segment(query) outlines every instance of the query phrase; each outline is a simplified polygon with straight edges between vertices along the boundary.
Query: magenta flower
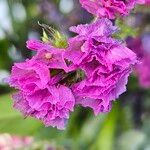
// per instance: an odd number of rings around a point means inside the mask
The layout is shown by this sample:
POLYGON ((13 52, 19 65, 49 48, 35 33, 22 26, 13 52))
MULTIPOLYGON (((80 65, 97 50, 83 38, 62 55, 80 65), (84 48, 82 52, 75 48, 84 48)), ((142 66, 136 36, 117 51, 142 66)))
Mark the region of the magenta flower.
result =
POLYGON ((119 95, 126 91, 126 84, 133 65, 137 62, 136 55, 121 42, 113 38, 113 34, 118 31, 117 27, 113 26, 110 20, 103 18, 93 23, 70 28, 70 30, 78 34, 76 37, 69 39, 65 46, 68 45, 66 49, 54 47, 49 41, 45 42, 34 40, 27 41, 27 47, 30 49, 35 51, 36 53, 31 59, 27 59, 25 62, 19 63, 15 63, 12 69, 11 75, 8 81, 11 86, 16 88, 19 91, 13 95, 14 103, 14 107, 20 111, 26 116, 32 116, 42 121, 47 126, 57 127, 59 129, 64 129, 70 113, 76 105, 80 104, 85 107, 91 107, 96 115, 102 112, 108 112, 111 108, 112 101, 119 97, 119 95))
POLYGON ((146 5, 150 5, 150 0, 145 0, 146 5))
POLYGON ((81 3, 83 8, 84 8, 89 12, 96 16, 101 17, 105 17, 110 19, 114 19, 116 16, 117 15, 125 16, 129 14, 129 11, 135 7, 135 5, 139 3, 142 4, 146 1, 144 0, 80 0, 80 4, 81 3))
POLYGON ((150 44, 148 44, 148 42, 150 39, 150 35, 144 35, 142 39, 139 37, 132 39, 134 38, 129 38, 127 39, 127 43, 128 47, 134 51, 137 55, 139 60, 140 60, 141 63, 138 63, 136 66, 135 64, 134 71, 135 75, 138 77, 140 86, 143 88, 150 88, 150 44))
POLYGON ((136 64, 136 55, 131 50, 124 46, 121 42, 111 38, 112 34, 117 31, 117 28, 113 26, 111 22, 107 19, 101 19, 94 23, 87 25, 81 25, 76 27, 72 27, 70 30, 80 34, 73 38, 69 40, 69 47, 65 55, 66 58, 73 62, 74 65, 80 69, 85 72, 85 78, 80 82, 71 87, 75 95, 76 99, 76 103, 81 105, 91 107, 94 111, 96 115, 101 112, 105 112, 110 111, 111 101, 119 97, 119 95, 126 91, 126 86, 128 79, 129 73, 130 75, 132 65, 136 64))
POLYGON ((48 68, 45 64, 38 62, 36 62, 32 60, 27 60, 26 62, 20 63, 15 63, 13 67, 12 68, 11 77, 9 79, 9 83, 11 86, 17 88, 15 89, 20 89, 24 92, 29 94, 35 92, 37 90, 45 88, 45 87, 48 83, 50 79, 50 72, 48 68))
POLYGON ((56 127, 59 129, 64 129, 66 124, 67 119, 69 118, 69 114, 73 109, 75 104, 75 100, 70 88, 65 86, 66 82, 60 83, 67 77, 67 73, 71 67, 69 69, 63 57, 64 51, 63 49, 58 49, 53 47, 49 44, 44 43, 40 41, 27 41, 27 47, 33 50, 37 51, 36 55, 31 59, 21 63, 15 63, 12 69, 11 75, 8 81, 11 86, 19 90, 16 94, 13 95, 14 103, 14 107, 22 112, 26 116, 31 116, 41 120, 46 126, 51 126, 56 127))
POLYGON ((67 121, 68 120, 70 111, 73 111, 75 101, 74 98, 70 89, 62 85, 54 86, 49 86, 49 85, 42 90, 40 89, 32 94, 29 95, 21 91, 13 95, 14 103, 14 107, 19 110, 26 116, 31 116, 41 120, 46 126, 58 127, 56 128, 60 129, 64 129, 67 121))
POLYGON ((40 41, 36 40, 31 40, 27 41, 27 47, 32 50, 37 51, 37 54, 32 58, 36 61, 41 62, 47 65, 48 68, 55 69, 62 69, 66 71, 66 72, 70 71, 64 59, 64 58, 63 54, 64 56, 65 49, 55 48, 49 44, 48 43, 44 43, 40 41))
POLYGON ((141 60, 141 63, 135 66, 135 73, 138 77, 140 86, 144 88, 150 88, 150 55, 146 55, 148 56, 144 56, 141 60))

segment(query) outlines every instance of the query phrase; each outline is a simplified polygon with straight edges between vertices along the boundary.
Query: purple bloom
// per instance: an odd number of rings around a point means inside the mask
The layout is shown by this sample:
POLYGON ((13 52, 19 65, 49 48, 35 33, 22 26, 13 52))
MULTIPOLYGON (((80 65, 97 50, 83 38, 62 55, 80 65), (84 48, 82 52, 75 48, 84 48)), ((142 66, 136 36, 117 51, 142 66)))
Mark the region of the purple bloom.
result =
POLYGON ((126 91, 126 84, 133 65, 137 62, 136 55, 121 42, 113 38, 113 34, 118 31, 117 27, 113 26, 111 21, 103 18, 98 20, 93 23, 71 27, 70 30, 78 34, 77 36, 68 40, 68 46, 66 49, 53 47, 50 42, 45 42, 34 40, 27 41, 27 47, 30 49, 35 51, 37 53, 30 59, 28 59, 24 62, 14 64, 11 75, 8 81, 11 86, 16 88, 19 91, 13 95, 14 103, 14 107, 20 111, 26 116, 32 116, 42 121, 47 126, 57 127, 59 129, 64 129, 70 113, 74 108, 74 106, 80 104, 85 107, 91 107, 96 115, 102 112, 108 112, 111 108, 112 101, 119 97, 119 95, 126 91))
POLYGON ((129 48, 136 53, 136 54, 138 58, 139 59, 143 58, 144 54, 142 43, 142 42, 140 38, 134 38, 128 37, 126 41, 127 41, 127 44, 128 48, 129 48))
POLYGON ((146 56, 141 59, 141 63, 135 66, 135 72, 138 77, 140 86, 144 88, 150 88, 150 55, 148 55, 146 56))
POLYGON ((37 54, 32 58, 37 62, 42 62, 47 65, 48 68, 55 69, 62 69, 66 71, 67 72, 69 72, 70 71, 65 61, 64 56, 65 49, 55 48, 49 44, 48 43, 44 43, 40 41, 36 40, 31 40, 27 41, 27 47, 32 50, 37 51, 37 54))
POLYGON ((44 87, 46 88, 42 90, 40 89, 32 94, 27 94, 21 91, 13 95, 14 103, 14 107, 19 110, 26 116, 31 116, 41 120, 42 121, 43 121, 46 126, 51 126, 56 127, 61 130, 65 128, 66 122, 68 120, 70 111, 73 111, 75 101, 71 91, 70 89, 62 85, 58 85, 57 87, 55 86, 50 86, 44 87))
POLYGON ((96 115, 101 112, 105 112, 110 111, 111 101, 119 97, 119 95, 126 91, 126 86, 128 77, 131 71, 131 67, 137 62, 135 53, 134 53, 129 49, 122 44, 121 42, 111 38, 112 34, 117 31, 117 28, 113 26, 111 22, 107 19, 101 19, 96 22, 89 25, 81 25, 76 27, 72 27, 70 30, 80 34, 70 40, 68 49, 66 52, 65 57, 71 61, 75 66, 84 71, 85 75, 85 79, 71 87, 75 95, 76 99, 76 103, 81 105, 91 107, 94 111, 96 115))
POLYGON ((134 72, 137 76, 138 77, 140 86, 144 88, 149 88, 150 86, 150 44, 149 46, 148 42, 150 39, 150 35, 148 34, 146 35, 144 35, 143 38, 138 37, 133 39, 134 38, 129 38, 127 39, 127 43, 128 47, 134 51, 137 55, 139 60, 140 60, 141 63, 138 63, 134 68, 134 72))
POLYGON ((49 44, 38 41, 34 41, 32 40, 27 42, 27 47, 37 52, 36 55, 22 63, 15 63, 12 69, 11 75, 8 81, 11 86, 19 90, 16 94, 13 95, 14 103, 14 107, 22 112, 26 116, 30 116, 34 117, 43 121, 46 126, 51 126, 56 127, 59 129, 64 129, 66 122, 69 117, 69 113, 73 110, 75 104, 75 100, 70 88, 65 86, 66 83, 59 83, 67 76, 67 72, 69 72, 69 69, 67 65, 63 56, 64 52, 64 49, 58 49, 53 47, 49 44))
POLYGON ((116 0, 80 0, 80 4, 81 3, 83 8, 84 8, 89 12, 96 16, 101 17, 106 17, 112 19, 114 19, 118 14, 122 16, 124 16, 128 15, 130 10, 134 8, 137 3, 143 4, 146 1, 144 0, 118 0, 120 1, 116 0))
POLYGON ((150 5, 150 0, 145 0, 146 5, 150 5))
POLYGON ((9 79, 9 83, 11 86, 17 88, 15 89, 20 89, 24 92, 29 94, 35 92, 37 90, 45 88, 50 79, 50 72, 48 68, 45 64, 38 62, 36 62, 32 60, 27 60, 26 62, 20 63, 15 63, 13 67, 12 68, 11 77, 9 79))

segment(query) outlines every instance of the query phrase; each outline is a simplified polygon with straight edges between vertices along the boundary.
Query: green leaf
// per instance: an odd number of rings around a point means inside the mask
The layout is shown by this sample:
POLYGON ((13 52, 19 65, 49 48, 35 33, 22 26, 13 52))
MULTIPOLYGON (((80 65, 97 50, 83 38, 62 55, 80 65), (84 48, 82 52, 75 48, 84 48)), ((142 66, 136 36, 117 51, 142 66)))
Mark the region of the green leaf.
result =
POLYGON ((6 133, 22 135, 33 135, 37 133, 35 132, 39 132, 38 131, 42 126, 42 124, 36 120, 32 118, 30 118, 24 119, 23 116, 12 107, 13 106, 12 101, 10 97, 12 96, 8 95, 4 95, 0 97, 0 133, 6 133))
POLYGON ((67 132, 66 136, 69 138, 72 138, 77 140, 79 138, 80 134, 80 133, 85 122, 88 117, 90 117, 91 113, 92 112, 88 109, 84 109, 83 111, 83 108, 79 106, 75 108, 75 111, 71 114, 68 124, 67 129, 66 133, 67 132))
POLYGON ((111 112, 109 113, 108 114, 101 127, 98 133, 96 140, 91 149, 92 150, 113 150, 114 145, 115 141, 115 137, 117 125, 117 123, 119 116, 119 112, 117 111, 121 110, 119 108, 119 104, 115 102, 115 104, 111 112))
POLYGON ((87 146, 88 149, 89 145, 91 145, 91 142, 92 144, 94 140, 95 142, 95 137, 97 137, 97 133, 99 132, 99 129, 103 123, 107 115, 105 114, 103 114, 96 116, 95 117, 93 113, 91 117, 87 117, 89 118, 85 121, 83 128, 82 126, 82 129, 80 133, 80 139, 78 140, 82 141, 83 144, 87 146))

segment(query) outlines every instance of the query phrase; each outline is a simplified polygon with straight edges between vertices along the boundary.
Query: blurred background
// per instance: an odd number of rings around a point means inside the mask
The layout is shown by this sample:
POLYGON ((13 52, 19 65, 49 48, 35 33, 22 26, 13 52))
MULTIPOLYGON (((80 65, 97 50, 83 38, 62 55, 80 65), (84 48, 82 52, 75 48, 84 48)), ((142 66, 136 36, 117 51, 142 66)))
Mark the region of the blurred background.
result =
POLYGON ((130 16, 123 19, 116 20, 116 24, 120 27, 121 31, 117 36, 127 42, 127 46, 137 53, 142 63, 136 66, 131 77, 130 77, 126 93, 120 96, 119 100, 113 103, 113 108, 111 112, 107 114, 102 114, 98 116, 94 116, 91 110, 79 107, 76 108, 74 113, 72 113, 65 131, 60 131, 50 127, 46 128, 37 120, 30 118, 24 118, 21 114, 14 110, 11 98, 11 93, 14 91, 5 84, 4 79, 9 76, 11 68, 14 62, 19 62, 31 57, 33 55, 31 51, 27 50, 26 45, 26 39, 40 39, 42 34, 41 28, 38 24, 38 22, 47 24, 60 31, 70 37, 72 36, 68 29, 71 25, 76 25, 80 23, 87 23, 92 21, 93 17, 80 7, 78 0, 0 0, 0 150, 150 150, 150 79, 150 7, 148 3, 144 6, 137 7, 130 16))

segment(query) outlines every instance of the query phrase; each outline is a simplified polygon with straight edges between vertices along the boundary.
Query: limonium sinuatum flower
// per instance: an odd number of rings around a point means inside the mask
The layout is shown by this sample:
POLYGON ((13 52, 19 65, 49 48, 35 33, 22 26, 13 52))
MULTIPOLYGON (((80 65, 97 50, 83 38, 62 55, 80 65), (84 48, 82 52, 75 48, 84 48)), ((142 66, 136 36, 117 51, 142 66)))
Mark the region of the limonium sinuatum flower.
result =
POLYGON ((30 116, 34 117, 40 120, 47 126, 51 126, 56 127, 59 129, 64 129, 69 116, 70 111, 73 111, 75 103, 74 97, 70 88, 65 85, 65 83, 60 82, 65 79, 69 70, 65 61, 63 58, 64 49, 53 47, 51 44, 36 40, 28 40, 27 43, 27 47, 32 50, 36 51, 36 55, 29 59, 24 62, 19 63, 15 63, 12 69, 11 75, 8 81, 11 86, 16 88, 19 91, 15 94, 13 94, 14 103, 14 107, 19 110, 23 113, 25 117, 30 116))
POLYGON ((127 41, 127 46, 131 49, 137 54, 139 61, 140 59, 140 63, 138 63, 138 64, 134 66, 134 72, 136 76, 137 76, 139 81, 139 85, 143 88, 149 88, 150 86, 150 44, 148 44, 148 42, 150 39, 150 34, 146 34, 144 35, 142 36, 144 37, 128 38, 127 41))
POLYGON ((117 32, 117 27, 113 26, 110 20, 106 19, 100 19, 93 23, 84 25, 79 25, 76 27, 71 27, 70 30, 78 34, 77 36, 70 39, 69 42, 69 46, 65 54, 65 56, 68 60, 72 61, 75 66, 79 69, 83 71, 85 75, 84 79, 77 83, 72 86, 73 91, 76 99, 76 104, 80 104, 86 107, 91 107, 94 111, 96 115, 102 112, 107 112, 110 110, 112 101, 119 97, 119 95, 126 91, 126 86, 128 79, 128 77, 131 72, 132 67, 137 61, 135 53, 128 49, 123 43, 111 37, 113 33, 117 32))
MULTIPOLYGON (((129 49, 120 41, 114 38, 113 35, 118 31, 117 27, 113 26, 111 21, 105 18, 101 18, 90 24, 74 26, 70 28, 71 31, 77 33, 78 35, 67 40, 66 38, 54 30, 48 27, 56 37, 51 40, 44 31, 43 41, 37 40, 31 40, 27 41, 27 48, 36 52, 36 53, 32 58, 20 63, 15 63, 12 68, 11 75, 8 80, 10 85, 18 90, 14 95, 13 93, 14 107, 23 113, 25 117, 32 116, 42 121, 47 126, 57 127, 59 129, 64 129, 71 111, 73 111, 76 105, 81 105, 84 107, 91 107, 96 115, 100 113, 110 111, 112 101, 118 98, 121 94, 125 92, 129 74, 131 73, 132 67, 137 61, 136 54, 129 49)), ((47 25, 39 24, 43 27, 47 29, 47 25)))
POLYGON ((83 8, 84 8, 89 12, 96 16, 101 17, 105 17, 111 19, 115 19, 117 15, 125 16, 129 14, 130 10, 134 8, 136 4, 144 4, 145 0, 80 0, 80 2, 83 8))

